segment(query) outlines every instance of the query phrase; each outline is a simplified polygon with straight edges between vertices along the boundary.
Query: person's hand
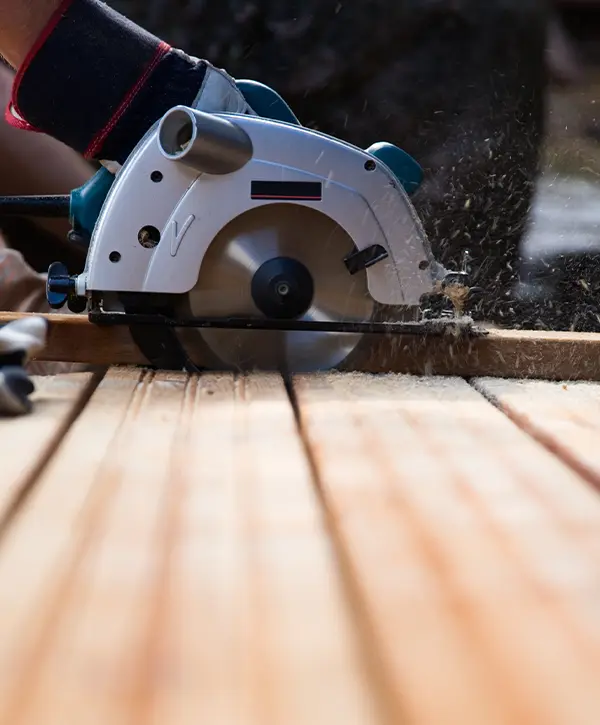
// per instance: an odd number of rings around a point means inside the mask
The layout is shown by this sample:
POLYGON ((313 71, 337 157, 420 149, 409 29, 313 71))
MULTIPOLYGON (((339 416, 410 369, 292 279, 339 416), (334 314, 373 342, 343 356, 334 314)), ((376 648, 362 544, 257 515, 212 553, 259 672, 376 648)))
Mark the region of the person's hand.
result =
POLYGON ((45 345, 48 325, 46 320, 40 316, 17 320, 9 323, 0 329, 0 416, 15 416, 27 413, 32 409, 31 394, 35 391, 35 386, 24 368, 32 357, 39 353, 45 345))

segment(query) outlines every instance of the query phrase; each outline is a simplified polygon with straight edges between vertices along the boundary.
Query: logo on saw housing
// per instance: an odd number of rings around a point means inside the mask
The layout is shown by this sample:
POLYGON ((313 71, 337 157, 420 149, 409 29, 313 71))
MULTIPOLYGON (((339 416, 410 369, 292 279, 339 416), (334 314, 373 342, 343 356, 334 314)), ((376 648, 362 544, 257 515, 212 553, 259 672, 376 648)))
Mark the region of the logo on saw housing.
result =
POLYGON ((251 199, 261 200, 314 201, 322 201, 322 182, 276 181, 251 181, 251 199))

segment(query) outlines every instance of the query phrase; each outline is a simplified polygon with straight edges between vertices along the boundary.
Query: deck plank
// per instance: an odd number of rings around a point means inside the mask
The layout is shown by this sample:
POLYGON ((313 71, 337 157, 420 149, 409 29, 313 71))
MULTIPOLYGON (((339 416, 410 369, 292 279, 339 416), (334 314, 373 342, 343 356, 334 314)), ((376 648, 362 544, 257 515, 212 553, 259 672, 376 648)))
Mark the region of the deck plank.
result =
POLYGON ((492 400, 520 426, 566 461, 600 489, 600 384, 584 381, 576 381, 565 383, 537 380, 510 381, 499 378, 481 378, 473 381, 474 386, 492 400))
POLYGON ((85 402, 95 384, 95 377, 88 372, 67 375, 45 376, 31 376, 36 389, 31 398, 34 408, 34 413, 21 417, 0 418, 0 521, 5 521, 16 503, 56 448, 66 430, 85 402))
MULTIPOLYGON (((498 376, 514 378, 540 378, 554 380, 600 380, 600 334, 553 331, 498 329, 489 328, 489 334, 480 337, 456 339, 454 335, 366 335, 364 342, 342 365, 344 370, 374 373, 406 373, 418 375, 477 376, 498 376)), ((148 365, 148 361, 137 347, 126 327, 94 324, 85 315, 43 314, 49 323, 47 344, 37 360, 100 365, 148 365)), ((0 326, 33 313, 0 312, 0 326)))
MULTIPOLYGON (((70 671, 69 679, 55 690, 46 704, 47 712, 40 719, 38 691, 52 640, 65 634, 65 624, 62 613, 76 570, 87 570, 85 553, 96 532, 98 512, 104 502, 99 480, 115 471, 107 452, 117 455, 120 429, 139 384, 140 373, 109 371, 78 419, 65 436, 62 445, 21 507, 0 547, 0 720, 1 724, 37 722, 58 723, 56 716, 62 709, 72 692, 70 685, 79 682, 79 693, 91 693, 86 713, 79 718, 82 723, 94 722, 96 717, 106 714, 106 679, 111 676, 99 668, 92 653, 84 665, 70 671)), ((103 627, 112 623, 108 615, 105 620, 97 622, 97 641, 102 642, 112 631, 103 632, 103 627)), ((76 665, 71 656, 66 656, 59 666, 63 675, 76 665)), ((121 621, 110 608, 116 624, 121 621)), ((126 560, 127 549, 120 552, 126 560)))
POLYGON ((191 378, 183 374, 109 371, 25 504, 0 550, 0 717, 1 725, 52 725, 145 722, 154 725, 221 724, 372 725, 382 722, 361 658, 361 645, 352 618, 289 400, 280 377, 259 377, 237 380, 228 375, 191 378))
POLYGON ((600 694, 596 674, 600 665, 600 553, 599 549, 600 499, 580 477, 460 379, 329 374, 297 377, 294 383, 304 435, 310 447, 329 515, 380 657, 380 666, 394 699, 398 721, 428 725, 561 725, 592 725, 600 721, 600 694), (561 507, 558 493, 572 504, 561 507), (554 496, 543 490, 549 480, 554 496))

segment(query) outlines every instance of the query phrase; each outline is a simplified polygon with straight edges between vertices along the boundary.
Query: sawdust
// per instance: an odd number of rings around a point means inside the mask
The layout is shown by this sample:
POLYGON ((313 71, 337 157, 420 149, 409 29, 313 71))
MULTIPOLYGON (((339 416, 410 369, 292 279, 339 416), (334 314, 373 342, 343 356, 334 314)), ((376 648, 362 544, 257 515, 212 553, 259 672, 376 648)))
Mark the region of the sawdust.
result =
POLYGON ((435 288, 436 293, 441 294, 447 298, 452 304, 457 317, 461 317, 464 315, 466 306, 470 291, 469 286, 458 284, 452 284, 444 285, 443 282, 437 282, 435 288))
POLYGON ((470 290, 469 286, 463 285, 449 285, 444 290, 444 295, 450 300, 454 307, 457 316, 463 316, 470 290))

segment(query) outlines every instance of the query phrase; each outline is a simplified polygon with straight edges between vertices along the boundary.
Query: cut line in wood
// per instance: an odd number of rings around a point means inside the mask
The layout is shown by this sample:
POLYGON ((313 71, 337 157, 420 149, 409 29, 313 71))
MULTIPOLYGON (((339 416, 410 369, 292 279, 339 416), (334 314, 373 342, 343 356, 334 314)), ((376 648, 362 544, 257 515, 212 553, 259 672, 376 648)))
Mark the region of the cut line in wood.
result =
MULTIPOLYGON (((361 345, 361 352, 346 365, 349 370, 376 373, 406 373, 418 375, 440 375, 470 377, 496 376, 500 377, 559 380, 589 380, 600 381, 600 333, 543 332, 537 331, 491 329, 487 336, 466 340, 457 340, 449 336, 442 338, 435 336, 420 337, 415 335, 393 336, 369 335, 361 345)), ((50 322, 48 345, 38 359, 48 361, 82 363, 97 365, 137 365, 148 366, 148 362, 136 346, 126 328, 101 326, 90 323, 85 315, 50 314, 45 316, 50 322)), ((0 325, 24 316, 23 313, 0 313, 0 325)))
POLYGON ((296 377, 293 384, 303 433, 313 457, 323 495, 366 617, 397 709, 395 721, 434 725, 549 725, 565 722, 587 725, 600 721, 600 694, 596 674, 600 665, 600 543, 600 500, 582 479, 461 379, 417 379, 409 377, 332 374, 296 377))

